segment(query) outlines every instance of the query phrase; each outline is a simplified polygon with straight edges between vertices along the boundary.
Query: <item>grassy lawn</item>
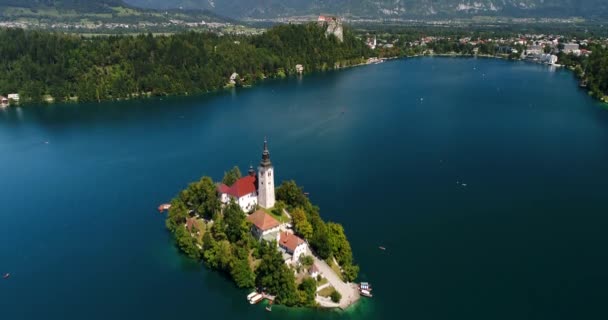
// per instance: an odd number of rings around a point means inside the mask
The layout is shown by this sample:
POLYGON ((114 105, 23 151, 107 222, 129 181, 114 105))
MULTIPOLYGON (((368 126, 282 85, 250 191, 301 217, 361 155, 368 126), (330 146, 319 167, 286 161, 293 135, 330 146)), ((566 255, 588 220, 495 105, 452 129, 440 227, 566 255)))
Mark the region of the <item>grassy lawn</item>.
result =
POLYGON ((329 282, 328 281, 326 278, 322 278, 321 281, 317 281, 317 287, 319 287, 329 282))
POLYGON ((262 208, 261 209, 282 223, 290 222, 290 221, 287 216, 283 213, 282 212, 280 216, 272 212, 272 209, 268 209, 262 208))
POLYGON ((329 297, 335 290, 333 286, 329 286, 325 288, 324 288, 318 292, 318 296, 329 297))
POLYGON ((328 263, 328 264, 332 269, 340 278, 342 280, 344 280, 342 274, 342 273, 339 266, 335 263, 334 262, 332 258, 329 259, 325 261, 328 263))

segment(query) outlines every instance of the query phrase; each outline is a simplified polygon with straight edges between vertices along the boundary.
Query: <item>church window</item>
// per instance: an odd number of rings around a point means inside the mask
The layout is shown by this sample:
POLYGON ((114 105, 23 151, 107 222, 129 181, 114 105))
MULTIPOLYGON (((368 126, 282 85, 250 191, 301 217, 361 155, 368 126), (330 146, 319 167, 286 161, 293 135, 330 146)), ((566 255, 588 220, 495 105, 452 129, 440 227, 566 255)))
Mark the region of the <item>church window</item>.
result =
POLYGON ((268 172, 268 177, 272 176, 271 175, 271 172, 269 170, 268 172))

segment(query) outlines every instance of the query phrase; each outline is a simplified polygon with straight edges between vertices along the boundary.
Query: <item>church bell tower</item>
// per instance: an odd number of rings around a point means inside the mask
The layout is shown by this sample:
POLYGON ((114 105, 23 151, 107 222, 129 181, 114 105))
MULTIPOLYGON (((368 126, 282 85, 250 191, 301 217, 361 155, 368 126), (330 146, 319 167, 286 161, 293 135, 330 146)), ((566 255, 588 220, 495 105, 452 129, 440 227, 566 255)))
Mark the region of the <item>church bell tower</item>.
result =
POLYGON ((274 168, 270 160, 270 155, 267 144, 267 140, 265 138, 264 143, 264 147, 262 155, 262 159, 258 167, 258 175, 257 179, 258 183, 258 204, 262 207, 267 209, 274 207, 275 203, 274 175, 274 168))

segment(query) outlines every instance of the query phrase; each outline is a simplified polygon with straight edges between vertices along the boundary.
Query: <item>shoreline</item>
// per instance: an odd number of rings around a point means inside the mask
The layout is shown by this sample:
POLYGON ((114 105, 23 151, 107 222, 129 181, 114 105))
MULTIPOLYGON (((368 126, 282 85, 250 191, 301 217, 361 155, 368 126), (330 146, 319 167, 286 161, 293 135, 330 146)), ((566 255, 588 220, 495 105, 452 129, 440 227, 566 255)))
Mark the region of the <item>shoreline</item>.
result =
MULTIPOLYGON (((377 64, 392 60, 396 60, 412 58, 437 57, 442 58, 452 58, 456 57, 463 58, 474 58, 495 59, 507 61, 515 61, 531 63, 568 69, 569 71, 573 71, 572 67, 564 65, 549 65, 520 58, 516 59, 510 59, 507 57, 484 54, 475 54, 475 55, 456 53, 443 53, 439 54, 420 54, 399 56, 383 57, 371 57, 368 59, 377 58, 381 62, 364 62, 351 65, 340 66, 330 69, 313 71, 306 73, 300 73, 290 74, 283 77, 266 77, 253 83, 241 86, 227 85, 217 89, 195 94, 190 94, 186 92, 179 94, 152 96, 150 92, 135 94, 130 98, 122 98, 114 100, 102 100, 90 102, 82 102, 82 104, 97 103, 107 103, 131 101, 144 101, 148 99, 176 98, 183 97, 200 97, 215 94, 219 94, 241 88, 253 88, 260 84, 267 82, 269 80, 278 80, 302 77, 308 74, 331 71, 335 71, 377 64)), ((26 107, 37 106, 41 107, 53 105, 69 105, 79 103, 77 99, 72 98, 68 101, 58 102, 53 98, 37 103, 20 103, 3 105, 0 108, 5 110, 11 107, 26 107)), ((608 109, 608 99, 604 99, 594 96, 593 98, 603 104, 608 109)), ((581 79, 574 75, 579 81, 581 79)), ((587 90, 588 95, 591 92, 587 90)))

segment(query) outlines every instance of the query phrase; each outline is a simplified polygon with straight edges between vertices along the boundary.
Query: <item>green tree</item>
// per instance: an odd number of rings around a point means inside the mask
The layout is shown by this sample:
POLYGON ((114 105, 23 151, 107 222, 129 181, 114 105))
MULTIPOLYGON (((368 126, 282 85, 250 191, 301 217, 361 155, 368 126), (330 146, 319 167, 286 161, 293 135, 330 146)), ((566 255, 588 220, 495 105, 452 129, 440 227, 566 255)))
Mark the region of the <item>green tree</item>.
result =
POLYGON ((243 288, 250 288, 255 286, 255 274, 251 269, 248 262, 247 258, 243 259, 237 259, 235 260, 231 270, 231 275, 238 287, 243 288))
POLYGON ((171 201, 171 207, 168 212, 167 218, 165 222, 166 226, 171 232, 175 232, 177 228, 185 223, 188 216, 188 209, 185 204, 181 200, 176 198, 171 201))
POLYGON ((232 186, 237 180, 241 178, 241 172, 237 165, 233 167, 233 168, 228 171, 224 173, 224 176, 222 180, 223 183, 228 186, 232 186))
POLYGON ((313 227, 308 221, 306 213, 300 208, 295 208, 290 213, 292 218, 295 232, 302 236, 305 239, 310 239, 313 234, 313 227))
POLYGON ((298 295, 296 291, 294 274, 285 264, 280 253, 276 248, 276 242, 262 243, 262 260, 256 271, 256 285, 265 288, 266 292, 276 295, 276 302, 290 306, 298 303, 298 295))
POLYGON ((183 226, 181 226, 175 229, 175 237, 178 245, 181 250, 187 254, 190 258, 198 260, 201 256, 201 252, 198 248, 196 244, 196 240, 191 236, 183 226))
POLYGON ((225 232, 228 239, 232 243, 236 242, 241 239, 246 235, 247 231, 246 219, 245 214, 237 203, 233 201, 231 201, 224 210, 224 220, 226 228, 225 232))
POLYGON ((340 293, 336 290, 334 289, 330 296, 332 301, 336 303, 339 303, 342 297, 340 293))
POLYGON ((210 177, 203 177, 200 181, 190 184, 187 189, 180 193, 180 199, 191 209, 198 214, 207 219, 209 219, 220 209, 220 204, 215 185, 210 177))
POLYGON ((308 277, 304 278, 298 287, 298 293, 300 300, 299 305, 312 306, 316 304, 315 300, 316 294, 316 288, 317 290, 316 281, 312 278, 308 277))
POLYGON ((309 203, 308 198, 304 194, 301 188, 292 180, 283 182, 277 189, 276 192, 276 198, 284 203, 291 209, 299 207, 303 208, 307 207, 309 203))

